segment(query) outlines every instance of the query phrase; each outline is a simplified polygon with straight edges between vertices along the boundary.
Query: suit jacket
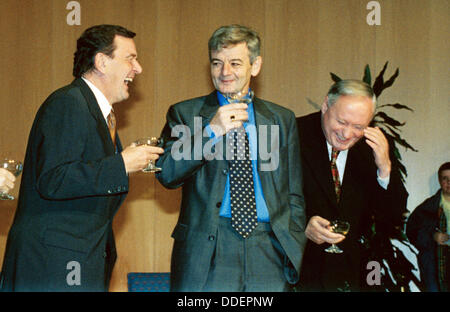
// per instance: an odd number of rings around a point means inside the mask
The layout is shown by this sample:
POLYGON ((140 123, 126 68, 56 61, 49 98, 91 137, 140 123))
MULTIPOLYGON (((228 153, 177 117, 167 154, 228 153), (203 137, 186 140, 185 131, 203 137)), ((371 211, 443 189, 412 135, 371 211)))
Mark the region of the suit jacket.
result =
POLYGON ((313 216, 318 215, 330 221, 337 219, 346 221, 350 223, 350 230, 343 242, 339 243, 339 247, 344 250, 344 254, 330 254, 325 252, 326 244, 318 245, 308 239, 300 280, 301 287, 305 290, 311 290, 315 291, 345 289, 345 281, 354 290, 360 290, 365 282, 367 273, 363 250, 360 241, 361 236, 367 234, 373 216, 387 225, 400 224, 402 214, 406 208, 407 193, 403 186, 398 170, 392 167, 388 189, 384 190, 377 182, 377 169, 371 149, 362 139, 349 150, 343 180, 341 186, 341 197, 338 205, 335 193, 326 142, 321 125, 321 113, 317 112, 297 119, 299 135, 300 139, 307 221, 313 216))
MULTIPOLYGON (((203 131, 219 108, 216 91, 206 96, 190 100, 173 105, 167 113, 167 122, 162 133, 166 142, 164 155, 158 159, 157 163, 163 170, 156 176, 165 187, 172 188, 182 187, 182 198, 180 215, 172 235, 174 242, 171 265, 171 290, 178 291, 201 290, 206 281, 215 248, 215 239, 218 229, 220 207, 224 193, 229 166, 223 149, 223 160, 216 159, 208 160, 204 156, 198 155, 198 151, 207 150, 208 136, 202 137, 203 131), (175 160, 170 151, 182 140, 192 147, 190 160, 175 160), (189 133, 180 138, 171 136, 171 131, 181 125, 189 129, 189 133), (194 117, 201 117, 201 121, 196 124, 194 117)), ((297 280, 306 239, 304 235, 305 223, 303 194, 297 129, 293 113, 285 108, 254 97, 253 104, 258 135, 261 126, 277 125, 279 129, 279 164, 277 169, 272 171, 260 170, 268 162, 258 158, 258 170, 264 195, 270 216, 270 224, 275 235, 287 255, 289 262, 285 268, 287 281, 294 284, 297 280)), ((268 142, 271 142, 271 129, 267 127, 269 135, 268 142)), ((258 150, 262 142, 258 139, 258 150)))
MULTIPOLYGON (((7 291, 106 291, 116 257, 116 253, 112 227, 113 217, 123 200, 128 189, 128 179, 120 153, 116 153, 104 118, 93 93, 82 79, 76 79, 71 84, 56 91, 49 96, 38 111, 31 130, 26 153, 17 209, 8 237, 2 272, 2 288, 7 291)), ((118 152, 122 150, 120 140, 116 138, 118 152)))
POLYGON ((411 243, 415 245, 419 251, 418 258, 421 280, 424 284, 427 291, 439 291, 438 266, 438 259, 437 254, 438 244, 434 240, 433 235, 440 226, 439 213, 441 194, 442 190, 440 189, 436 194, 427 199, 416 208, 414 210, 408 219, 406 233, 411 243))

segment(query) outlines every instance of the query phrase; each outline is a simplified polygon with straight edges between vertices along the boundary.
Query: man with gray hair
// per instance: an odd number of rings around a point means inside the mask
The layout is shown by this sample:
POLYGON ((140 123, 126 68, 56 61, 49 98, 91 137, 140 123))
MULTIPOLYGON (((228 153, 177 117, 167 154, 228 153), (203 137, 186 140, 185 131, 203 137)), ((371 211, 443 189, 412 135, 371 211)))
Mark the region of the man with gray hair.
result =
POLYGON ((171 265, 171 291, 285 291, 298 281, 303 251, 306 241, 304 208, 298 135, 294 114, 290 110, 253 96, 250 86, 251 78, 257 76, 262 64, 259 36, 251 29, 238 25, 222 26, 216 30, 209 41, 210 64, 212 80, 216 90, 209 95, 181 102, 170 107, 163 133, 165 153, 156 164, 163 169, 156 177, 167 188, 183 187, 183 194, 179 219, 172 235, 174 242, 171 265), (181 142, 187 155, 181 159, 174 157, 174 150, 181 142), (185 129, 180 139, 171 135, 181 129, 185 129), (196 154, 196 142, 200 143, 201 155, 196 154), (271 158, 263 157, 269 145, 271 158), (222 144, 226 140, 226 149, 222 144))
POLYGON ((369 232, 372 219, 381 220, 387 226, 400 224, 402 213, 406 211, 407 193, 403 186, 398 169, 393 166, 392 158, 393 154, 389 147, 389 142, 379 128, 369 126, 374 116, 376 105, 376 98, 370 86, 359 80, 341 80, 331 87, 321 107, 321 111, 297 119, 301 149, 307 221, 306 235, 308 239, 300 279, 300 289, 310 291, 357 291, 365 288, 367 272, 361 238, 369 232), (346 236, 332 231, 333 220, 347 221, 350 225, 350 230, 346 236), (339 244, 343 253, 327 253, 322 243, 339 244))

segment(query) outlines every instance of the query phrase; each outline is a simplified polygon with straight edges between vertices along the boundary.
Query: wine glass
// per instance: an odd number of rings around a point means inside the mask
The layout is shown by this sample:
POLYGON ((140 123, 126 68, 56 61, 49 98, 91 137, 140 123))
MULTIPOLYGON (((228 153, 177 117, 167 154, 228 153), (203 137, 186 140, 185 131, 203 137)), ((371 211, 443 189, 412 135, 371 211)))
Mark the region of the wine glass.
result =
MULTIPOLYGON (((134 143, 138 146, 142 145, 157 146, 161 144, 162 140, 161 138, 153 137, 145 137, 137 140, 134 143)), ((141 171, 145 172, 152 172, 152 173, 161 171, 162 169, 158 167, 156 167, 154 160, 150 160, 148 166, 141 171)))
POLYGON ((241 91, 234 93, 226 93, 225 96, 229 104, 230 103, 243 103, 250 104, 254 96, 254 92, 252 91, 250 91, 249 97, 243 97, 246 95, 241 91))
MULTIPOLYGON (((12 159, 3 159, 0 163, 0 167, 5 169, 9 171, 15 175, 15 176, 19 176, 21 173, 23 169, 23 165, 20 161, 16 161, 12 159)), ((14 196, 11 195, 6 192, 1 192, 0 190, 0 199, 3 200, 15 200, 14 196)))
MULTIPOLYGON (((344 221, 335 220, 330 223, 331 231, 344 235, 346 235, 348 232, 350 228, 350 224, 348 222, 344 221)), ((325 250, 326 252, 331 253, 343 253, 343 249, 342 251, 337 245, 333 244, 325 250)))

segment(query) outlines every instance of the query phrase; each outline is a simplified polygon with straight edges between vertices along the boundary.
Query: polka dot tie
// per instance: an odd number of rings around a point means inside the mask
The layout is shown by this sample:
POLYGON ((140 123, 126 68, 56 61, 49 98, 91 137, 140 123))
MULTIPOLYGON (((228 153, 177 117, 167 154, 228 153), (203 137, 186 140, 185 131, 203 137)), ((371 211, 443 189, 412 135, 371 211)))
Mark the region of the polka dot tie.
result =
POLYGON ((231 131, 232 138, 230 142, 233 152, 233 157, 230 161, 230 190, 231 212, 231 222, 232 226, 243 238, 247 238, 257 225, 257 216, 252 167, 250 156, 248 138, 244 128, 240 127, 231 131))

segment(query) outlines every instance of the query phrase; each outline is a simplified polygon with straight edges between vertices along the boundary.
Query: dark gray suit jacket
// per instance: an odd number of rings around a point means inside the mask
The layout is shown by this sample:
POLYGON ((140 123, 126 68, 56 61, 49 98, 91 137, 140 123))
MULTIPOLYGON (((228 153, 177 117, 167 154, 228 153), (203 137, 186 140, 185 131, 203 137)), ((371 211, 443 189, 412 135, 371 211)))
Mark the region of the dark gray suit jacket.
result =
MULTIPOLYGON (((30 133, 24 165, 17 211, 8 237, 2 272, 2 289, 8 291, 107 291, 116 255, 112 226, 113 217, 125 197, 128 187, 128 179, 120 152, 116 153, 104 118, 93 93, 82 79, 76 79, 71 84, 56 91, 48 97, 38 111, 30 133)), ((117 137, 118 152, 122 150, 120 141, 117 137)))
MULTIPOLYGON (((204 149, 210 138, 201 134, 219 108, 216 91, 206 96, 190 100, 173 105, 167 113, 167 122, 162 133, 165 140, 165 154, 156 162, 163 170, 156 176, 165 187, 172 188, 182 187, 182 199, 180 215, 172 236, 175 240, 172 254, 171 273, 171 291, 184 291, 201 290, 206 281, 215 247, 215 238, 217 234, 219 219, 219 212, 225 188, 228 171, 228 163, 224 155, 223 160, 216 159, 208 160, 198 155, 199 148, 204 149), (172 147, 177 144, 178 137, 171 137, 171 132, 178 125, 187 126, 191 136, 184 136, 180 139, 192 145, 191 160, 175 160, 171 154, 172 147), (195 124, 194 117, 201 117, 201 121, 195 124)), ((258 155, 258 170, 266 203, 269 211, 271 227, 287 256, 289 261, 285 268, 287 282, 295 283, 299 273, 306 239, 304 234, 305 224, 304 202, 302 190, 302 177, 298 136, 294 114, 289 110, 275 104, 255 98, 253 102, 258 135, 261 126, 266 125, 270 134, 270 125, 277 125, 279 129, 279 164, 276 170, 268 171, 261 170, 269 161, 264 161, 258 155), (294 276, 288 273, 294 271, 294 276)), ((258 139, 258 149, 261 149, 261 141, 258 139)), ((268 142, 272 142, 269 135, 268 142)))

